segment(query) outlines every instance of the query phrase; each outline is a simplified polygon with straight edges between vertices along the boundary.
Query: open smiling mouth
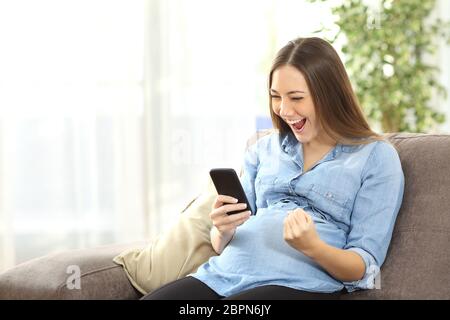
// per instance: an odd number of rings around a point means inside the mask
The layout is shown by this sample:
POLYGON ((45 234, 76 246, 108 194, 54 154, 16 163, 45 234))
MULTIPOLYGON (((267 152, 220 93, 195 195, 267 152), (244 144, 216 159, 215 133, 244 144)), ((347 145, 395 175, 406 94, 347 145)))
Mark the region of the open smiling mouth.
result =
POLYGON ((302 132, 305 126, 306 122, 306 118, 303 119, 293 124, 289 124, 292 126, 290 127, 293 127, 295 131, 299 133, 302 132))

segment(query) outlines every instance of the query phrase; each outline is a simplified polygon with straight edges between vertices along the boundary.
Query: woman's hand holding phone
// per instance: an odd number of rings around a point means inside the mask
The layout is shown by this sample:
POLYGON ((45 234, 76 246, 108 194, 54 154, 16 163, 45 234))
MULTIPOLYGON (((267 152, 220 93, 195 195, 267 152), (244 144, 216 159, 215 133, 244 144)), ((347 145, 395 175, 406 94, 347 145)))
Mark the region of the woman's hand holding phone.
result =
POLYGON ((229 212, 236 211, 240 211, 246 209, 247 205, 244 203, 237 203, 238 200, 232 197, 224 195, 218 195, 213 205, 210 215, 211 220, 213 225, 217 230, 222 238, 229 238, 228 241, 233 236, 237 227, 242 224, 247 220, 248 220, 251 214, 250 210, 235 214, 229 214, 229 212))

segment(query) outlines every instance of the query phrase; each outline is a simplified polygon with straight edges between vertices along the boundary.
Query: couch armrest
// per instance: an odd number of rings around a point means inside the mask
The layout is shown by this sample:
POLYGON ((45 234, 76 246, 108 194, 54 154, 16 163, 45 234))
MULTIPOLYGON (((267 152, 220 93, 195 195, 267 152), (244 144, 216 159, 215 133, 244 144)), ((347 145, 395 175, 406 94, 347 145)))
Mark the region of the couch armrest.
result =
POLYGON ((112 261, 113 257, 128 248, 143 247, 145 243, 140 242, 123 245, 113 245, 89 249, 73 250, 49 255, 28 261, 8 270, 0 275, 0 299, 137 299, 142 295, 130 283, 122 267, 112 261), (80 282, 74 276, 78 273, 68 266, 79 266, 80 282), (76 285, 73 289, 67 287, 68 278, 70 286, 76 285))

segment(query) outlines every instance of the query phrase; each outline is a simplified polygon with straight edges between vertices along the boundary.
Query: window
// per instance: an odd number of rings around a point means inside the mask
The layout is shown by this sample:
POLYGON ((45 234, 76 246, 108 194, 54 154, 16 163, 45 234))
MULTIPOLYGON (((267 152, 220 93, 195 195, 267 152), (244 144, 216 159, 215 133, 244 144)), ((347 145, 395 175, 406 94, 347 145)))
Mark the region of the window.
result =
POLYGON ((107 0, 85 1, 18 0, 0 2, 0 40, 2 44, 0 55, 0 209, 0 248, 2 268, 54 251, 144 239, 145 227, 143 165, 143 125, 144 106, 143 87, 144 45, 144 1, 107 0))

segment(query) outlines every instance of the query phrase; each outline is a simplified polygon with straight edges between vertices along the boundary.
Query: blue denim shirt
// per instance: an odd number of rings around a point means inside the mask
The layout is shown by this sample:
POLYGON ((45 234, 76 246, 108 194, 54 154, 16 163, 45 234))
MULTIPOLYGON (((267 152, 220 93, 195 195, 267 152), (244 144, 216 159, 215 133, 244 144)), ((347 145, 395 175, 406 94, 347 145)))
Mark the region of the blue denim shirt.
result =
POLYGON ((355 146, 338 144, 306 172, 303 172, 303 156, 302 145, 292 134, 282 137, 276 132, 261 138, 246 151, 241 181, 250 203, 256 214, 238 228, 233 238, 220 255, 211 258, 192 275, 206 284, 221 295, 227 296, 261 285, 280 285, 311 292, 335 292, 345 288, 349 291, 374 288, 375 279, 385 259, 397 215, 402 202, 404 189, 404 176, 398 154, 392 145, 384 141, 377 141, 369 144, 355 146), (312 216, 317 231, 322 240, 335 247, 355 251, 365 261, 366 271, 363 279, 352 282, 342 282, 334 278, 315 262, 287 244, 283 237, 283 223, 288 211, 300 207, 312 216))

